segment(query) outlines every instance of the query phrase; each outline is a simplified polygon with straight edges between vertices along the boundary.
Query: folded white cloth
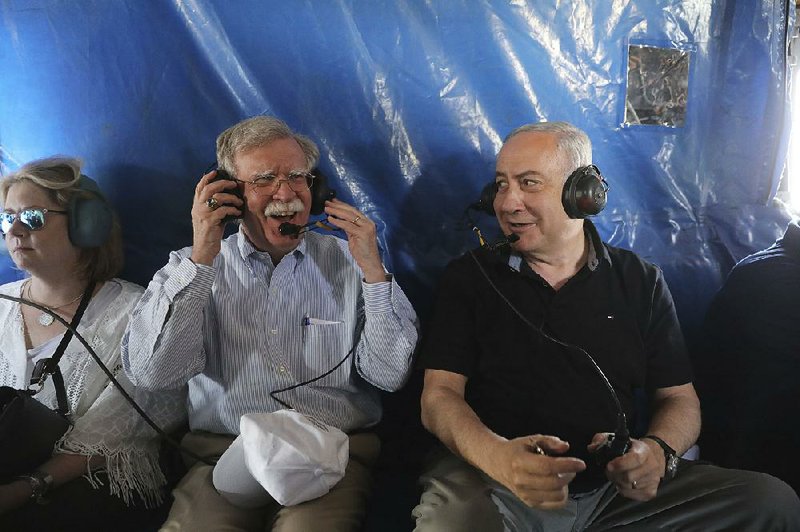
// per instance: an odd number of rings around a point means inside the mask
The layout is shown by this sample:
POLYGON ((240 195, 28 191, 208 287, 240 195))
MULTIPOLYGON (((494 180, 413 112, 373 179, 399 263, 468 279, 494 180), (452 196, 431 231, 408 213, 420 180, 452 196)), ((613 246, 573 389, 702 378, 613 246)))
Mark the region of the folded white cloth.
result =
POLYGON ((273 502, 272 498, 247 469, 245 462, 243 441, 240 434, 233 442, 218 461, 213 470, 213 484, 218 493, 232 504, 241 508, 258 508, 273 502))
POLYGON ((331 488, 343 478, 349 457, 349 440, 347 435, 340 430, 310 418, 293 410, 282 410, 278 412, 247 414, 240 419, 240 434, 214 467, 213 482, 217 491, 234 505, 247 508, 262 506, 270 502, 270 497, 283 506, 289 506, 317 498, 329 492, 331 488))

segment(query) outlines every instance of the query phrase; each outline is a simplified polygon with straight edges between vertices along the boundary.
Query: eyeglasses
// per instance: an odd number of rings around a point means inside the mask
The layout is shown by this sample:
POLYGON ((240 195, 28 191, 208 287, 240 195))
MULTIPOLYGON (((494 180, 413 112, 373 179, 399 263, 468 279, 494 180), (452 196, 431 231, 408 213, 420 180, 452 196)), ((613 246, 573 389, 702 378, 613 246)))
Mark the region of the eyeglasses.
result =
POLYGON ((42 229, 45 224, 45 213, 67 214, 67 211, 35 208, 28 208, 16 213, 4 212, 0 213, 0 231, 5 235, 10 231, 15 220, 17 219, 31 231, 36 231, 42 229))
POLYGON ((313 183, 314 177, 312 174, 305 172, 292 172, 287 175, 284 180, 273 174, 266 174, 259 176, 252 180, 243 180, 237 179, 238 182, 248 183, 257 188, 263 189, 270 194, 277 192, 281 183, 285 182, 293 192, 300 192, 310 189, 313 183))

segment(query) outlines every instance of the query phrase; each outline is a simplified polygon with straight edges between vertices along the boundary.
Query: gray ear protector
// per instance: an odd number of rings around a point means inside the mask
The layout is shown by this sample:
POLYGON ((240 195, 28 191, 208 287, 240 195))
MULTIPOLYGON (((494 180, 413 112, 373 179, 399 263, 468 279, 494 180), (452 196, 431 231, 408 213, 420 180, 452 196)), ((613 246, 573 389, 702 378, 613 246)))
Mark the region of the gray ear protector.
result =
MULTIPOLYGON (((609 187, 607 182, 595 165, 588 165, 577 169, 566 179, 562 192, 562 205, 570 218, 578 219, 598 214, 605 208, 607 200, 607 194, 609 187)), ((493 205, 497 190, 497 185, 493 182, 489 182, 482 190, 480 198, 473 206, 475 208, 490 215, 495 216, 493 205)))
POLYGON ((113 223, 113 216, 111 208, 105 199, 97 183, 86 175, 80 175, 79 186, 81 191, 90 192, 91 198, 81 194, 73 194, 69 202, 68 211, 69 224, 68 231, 69 238, 72 244, 80 248, 96 248, 104 244, 110 235, 113 223))

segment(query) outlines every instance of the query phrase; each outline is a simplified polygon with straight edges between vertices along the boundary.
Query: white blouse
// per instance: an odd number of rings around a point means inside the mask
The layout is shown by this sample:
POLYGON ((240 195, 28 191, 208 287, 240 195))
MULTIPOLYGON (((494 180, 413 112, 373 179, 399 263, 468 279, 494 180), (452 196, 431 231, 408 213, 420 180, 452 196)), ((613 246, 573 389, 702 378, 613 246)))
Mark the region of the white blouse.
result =
MULTIPOLYGON (((124 398, 77 338, 73 336, 59 364, 65 383, 71 419, 74 425, 56 445, 55 452, 87 455, 87 477, 96 488, 101 482, 88 470, 88 457, 94 455, 105 456, 111 492, 131 504, 133 492, 137 492, 148 506, 163 501, 162 486, 167 482, 158 464, 159 437, 124 398)), ((143 289, 137 285, 118 279, 114 279, 105 283, 91 300, 77 330, 124 388, 160 427, 168 431, 176 427, 185 418, 185 389, 154 393, 134 387, 121 371, 120 342, 127 325, 130 311, 138 301, 143 289)), ((61 339, 60 335, 30 350, 26 350, 23 318, 18 303, 0 299, 0 326, 3 332, 0 336, 0 384, 20 389, 25 389, 35 360, 53 355, 61 339)), ((48 379, 44 387, 35 397, 42 403, 52 408, 58 406, 52 379, 48 379)), ((25 279, 0 286, 0 293, 20 298, 25 279)))

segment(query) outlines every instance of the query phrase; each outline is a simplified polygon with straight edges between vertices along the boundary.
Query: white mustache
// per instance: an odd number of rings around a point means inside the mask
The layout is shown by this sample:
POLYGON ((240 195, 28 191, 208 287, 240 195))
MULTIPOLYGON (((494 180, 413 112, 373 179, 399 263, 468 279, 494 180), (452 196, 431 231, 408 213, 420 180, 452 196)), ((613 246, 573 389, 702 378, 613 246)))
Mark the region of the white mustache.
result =
POLYGON ((304 210, 304 206, 302 202, 299 198, 295 198, 288 202, 284 202, 277 200, 271 202, 264 208, 264 216, 284 216, 291 215, 304 210))

